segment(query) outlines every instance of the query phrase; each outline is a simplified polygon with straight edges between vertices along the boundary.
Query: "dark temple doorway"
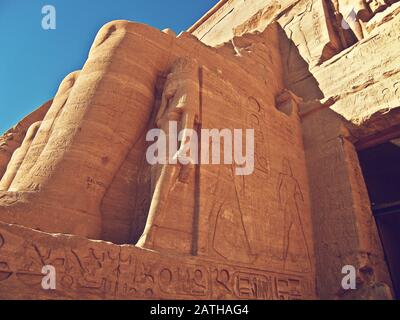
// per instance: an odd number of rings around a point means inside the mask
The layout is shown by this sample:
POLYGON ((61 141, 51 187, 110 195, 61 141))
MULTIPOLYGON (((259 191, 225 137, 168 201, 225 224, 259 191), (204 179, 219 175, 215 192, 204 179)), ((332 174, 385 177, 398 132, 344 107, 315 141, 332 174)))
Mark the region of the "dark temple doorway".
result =
POLYGON ((385 253, 386 260, 391 274, 394 290, 398 300, 400 297, 400 134, 399 137, 391 139, 378 145, 366 146, 358 151, 361 166, 371 201, 372 209, 377 225, 385 253))

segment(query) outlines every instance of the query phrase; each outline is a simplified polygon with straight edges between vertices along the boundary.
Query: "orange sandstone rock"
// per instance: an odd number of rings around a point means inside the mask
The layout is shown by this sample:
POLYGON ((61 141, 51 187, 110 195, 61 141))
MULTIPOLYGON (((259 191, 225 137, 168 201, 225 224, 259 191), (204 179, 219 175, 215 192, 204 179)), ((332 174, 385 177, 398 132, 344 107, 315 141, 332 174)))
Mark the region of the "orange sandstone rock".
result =
MULTIPOLYGON (((99 31, 83 69, 64 78, 54 99, 22 122, 22 130, 10 131, 2 139, 16 138, 12 147, 2 143, 0 155, 0 298, 110 299, 234 299, 391 298, 391 282, 371 212, 367 191, 361 173, 354 144, 361 139, 398 123, 399 91, 398 49, 400 15, 395 4, 360 1, 250 0, 252 6, 235 1, 223 1, 189 30, 177 36, 169 28, 162 32, 142 24, 125 21, 111 21, 99 31), (174 121, 188 136, 203 129, 254 129, 254 173, 243 176, 237 175, 238 164, 150 164, 145 157, 150 143, 145 138, 150 129, 162 129, 170 136, 169 121, 174 121), (340 290, 341 266, 354 264, 364 282, 363 289, 347 296, 340 290), (51 264, 57 269, 57 289, 53 292, 41 289, 42 268, 51 264), (355 17, 350 22, 343 9, 354 6, 355 17), (349 25, 348 29, 340 29, 343 21, 349 25), (397 41, 393 49, 387 45, 397 41)), ((212 154, 213 143, 206 146, 212 154)), ((184 154, 180 145, 178 155, 184 154)))

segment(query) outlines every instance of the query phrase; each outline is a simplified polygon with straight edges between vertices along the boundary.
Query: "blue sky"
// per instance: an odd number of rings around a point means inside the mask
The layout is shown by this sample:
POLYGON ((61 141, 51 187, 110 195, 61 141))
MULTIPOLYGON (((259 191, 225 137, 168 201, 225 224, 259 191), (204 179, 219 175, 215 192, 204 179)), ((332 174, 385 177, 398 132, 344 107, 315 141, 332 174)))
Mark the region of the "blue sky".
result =
POLYGON ((177 32, 187 29, 215 4, 219 0, 111 0, 49 0, 45 1, 35 0, 0 0, 0 35, 1 39, 0 60, 0 135, 15 124, 26 115, 54 96, 59 84, 66 75, 72 71, 81 69, 86 59, 91 44, 97 32, 103 24, 111 20, 122 19, 146 23, 160 29, 169 27, 177 32), (43 30, 41 24, 43 16, 41 10, 44 5, 53 5, 56 9, 57 26, 56 30, 43 30))

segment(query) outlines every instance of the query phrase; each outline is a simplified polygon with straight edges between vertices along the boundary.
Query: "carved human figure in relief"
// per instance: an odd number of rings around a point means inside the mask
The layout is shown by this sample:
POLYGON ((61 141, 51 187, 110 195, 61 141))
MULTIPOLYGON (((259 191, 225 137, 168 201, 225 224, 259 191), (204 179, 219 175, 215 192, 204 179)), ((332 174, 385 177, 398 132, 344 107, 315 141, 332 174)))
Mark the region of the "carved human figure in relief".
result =
POLYGON ((282 171, 279 176, 278 185, 278 195, 283 217, 283 237, 282 258, 285 264, 285 268, 288 264, 288 260, 290 257, 290 247, 295 242, 296 246, 300 246, 300 250, 296 250, 296 253, 307 258, 307 262, 306 269, 310 268, 310 256, 301 215, 301 203, 305 200, 298 181, 294 176, 291 165, 288 159, 283 159, 282 171))
POLYGON ((362 26, 363 21, 368 21, 371 16, 368 8, 366 4, 363 0, 333 0, 334 11, 336 19, 336 22, 339 28, 340 38, 344 47, 346 48, 350 46, 355 42, 363 39, 364 37, 363 24, 362 26), (353 33, 353 37, 351 33, 353 33))
POLYGON ((334 10, 334 14, 336 18, 336 25, 338 28, 339 34, 342 44, 345 48, 349 47, 356 42, 365 38, 368 32, 365 25, 378 13, 383 11, 391 5, 399 1, 397 0, 332 0, 334 10))
MULTIPOLYGON (((199 102, 198 100, 199 90, 197 78, 198 78, 198 66, 195 60, 187 58, 179 58, 175 63, 170 74, 168 75, 163 94, 161 104, 156 119, 156 123, 157 127, 166 132, 169 138, 170 122, 176 122, 178 125, 177 131, 182 133, 183 140, 188 141, 192 138, 192 133, 197 129, 196 127, 199 121, 199 102)), ((185 152, 184 143, 182 142, 180 147, 174 158, 182 160, 189 159, 191 163, 197 155, 189 154, 185 152)))
POLYGON ((188 58, 178 58, 173 65, 166 81, 159 110, 156 117, 156 126, 166 134, 166 146, 164 155, 160 154, 163 148, 158 149, 158 156, 167 158, 167 164, 157 164, 153 170, 152 181, 153 195, 147 222, 144 232, 137 245, 149 248, 163 246, 174 240, 180 242, 180 249, 173 245, 178 251, 188 251, 191 244, 191 226, 187 225, 182 221, 178 222, 176 218, 179 214, 188 215, 190 221, 192 212, 188 213, 181 209, 178 214, 174 208, 175 203, 171 199, 171 194, 181 194, 182 199, 192 199, 194 194, 184 194, 190 192, 185 185, 194 183, 193 179, 194 160, 198 155, 187 149, 187 142, 191 141, 194 132, 196 132, 199 121, 199 89, 198 74, 199 66, 195 60, 188 58), (180 134, 182 142, 178 144, 177 137, 171 129, 180 134), (157 237, 154 234, 158 231, 157 237))
POLYGON ((252 263, 256 258, 256 254, 252 254, 252 249, 250 245, 248 233, 246 230, 245 221, 246 217, 241 202, 242 198, 239 194, 241 193, 240 189, 244 190, 244 186, 239 184, 236 180, 244 178, 236 176, 234 166, 229 167, 222 167, 219 174, 224 178, 223 182, 218 182, 218 188, 222 189, 221 196, 222 200, 219 206, 216 219, 212 242, 213 248, 218 254, 226 259, 233 261, 240 261, 244 263, 252 263), (224 182, 226 178, 228 183, 224 182))

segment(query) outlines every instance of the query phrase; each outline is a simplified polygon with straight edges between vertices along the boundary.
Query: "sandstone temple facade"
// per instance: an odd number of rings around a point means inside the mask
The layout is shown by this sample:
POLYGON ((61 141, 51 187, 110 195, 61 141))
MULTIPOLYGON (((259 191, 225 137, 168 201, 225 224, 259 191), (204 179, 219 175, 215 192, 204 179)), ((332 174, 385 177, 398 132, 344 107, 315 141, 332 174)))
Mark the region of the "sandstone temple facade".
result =
POLYGON ((118 20, 106 24, 98 33, 83 68, 66 76, 54 98, 34 111, 0 138, 0 298, 55 299, 394 299, 400 292, 399 226, 400 176, 396 164, 400 159, 400 2, 393 0, 222 0, 186 32, 176 35, 170 30, 161 31, 139 23, 118 20), (250 175, 235 175, 236 165, 173 164, 151 165, 146 160, 146 133, 153 128, 163 128, 169 120, 176 120, 182 129, 255 129, 254 173, 250 175), (354 266, 357 273, 357 289, 345 291, 342 285, 344 266, 354 266), (56 269, 56 290, 44 290, 42 268, 49 265, 56 269))

